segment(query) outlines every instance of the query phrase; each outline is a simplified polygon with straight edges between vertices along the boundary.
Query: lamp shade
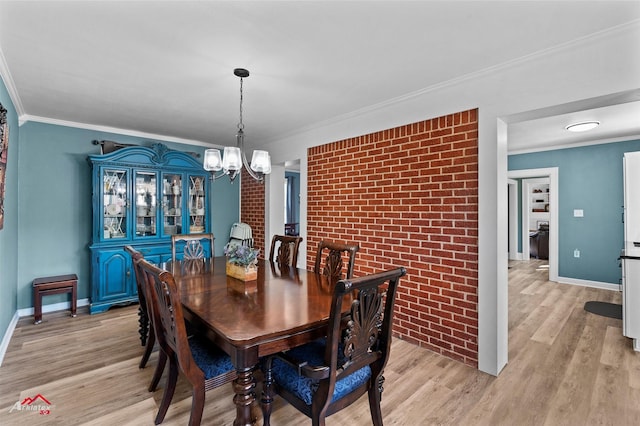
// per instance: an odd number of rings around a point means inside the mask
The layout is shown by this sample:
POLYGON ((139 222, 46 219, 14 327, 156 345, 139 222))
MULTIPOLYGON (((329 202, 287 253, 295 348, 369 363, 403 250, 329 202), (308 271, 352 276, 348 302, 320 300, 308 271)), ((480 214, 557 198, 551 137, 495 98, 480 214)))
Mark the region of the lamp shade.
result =
POLYGON ((217 149, 206 149, 204 155, 204 161, 203 168, 207 171, 218 171, 222 169, 222 161, 220 151, 217 149))
POLYGON ((271 163, 270 156, 268 152, 263 150, 254 150, 252 157, 251 165, 250 166, 252 170, 259 173, 268 174, 271 172, 271 163))
POLYGON ((242 166, 241 151, 239 147, 225 147, 223 156, 222 167, 224 170, 233 171, 240 170, 242 166))

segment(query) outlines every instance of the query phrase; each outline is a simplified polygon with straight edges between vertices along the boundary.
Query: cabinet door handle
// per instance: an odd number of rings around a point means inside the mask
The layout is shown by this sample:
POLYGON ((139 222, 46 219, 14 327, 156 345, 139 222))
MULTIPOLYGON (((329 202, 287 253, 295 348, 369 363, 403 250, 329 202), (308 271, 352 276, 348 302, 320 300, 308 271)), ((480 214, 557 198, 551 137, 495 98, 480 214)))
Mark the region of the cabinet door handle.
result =
POLYGON ((128 278, 131 274, 130 269, 129 271, 128 269, 126 273, 126 274, 128 278))

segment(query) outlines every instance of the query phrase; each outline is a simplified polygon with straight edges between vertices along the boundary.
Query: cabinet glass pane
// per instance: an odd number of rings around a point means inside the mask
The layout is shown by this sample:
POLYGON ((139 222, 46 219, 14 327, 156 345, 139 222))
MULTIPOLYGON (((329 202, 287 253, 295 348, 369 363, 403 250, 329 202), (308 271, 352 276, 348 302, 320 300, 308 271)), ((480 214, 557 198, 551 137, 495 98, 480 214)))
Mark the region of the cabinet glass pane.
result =
POLYGON ((182 234, 182 175, 178 174, 163 174, 162 196, 163 216, 163 235, 182 234))
POLYGON ((103 219, 103 239, 126 238, 127 234, 127 223, 126 219, 127 207, 127 172, 124 170, 104 170, 103 175, 103 209, 102 213, 103 219))
POLYGON ((189 176, 189 212, 190 222, 189 233, 204 233, 206 228, 205 218, 206 220, 205 209, 206 204, 204 187, 205 181, 205 177, 201 176, 189 176))
POLYGON ((155 173, 151 172, 135 172, 135 190, 136 198, 135 202, 136 210, 136 236, 156 236, 157 232, 156 214, 157 202, 157 178, 155 173))

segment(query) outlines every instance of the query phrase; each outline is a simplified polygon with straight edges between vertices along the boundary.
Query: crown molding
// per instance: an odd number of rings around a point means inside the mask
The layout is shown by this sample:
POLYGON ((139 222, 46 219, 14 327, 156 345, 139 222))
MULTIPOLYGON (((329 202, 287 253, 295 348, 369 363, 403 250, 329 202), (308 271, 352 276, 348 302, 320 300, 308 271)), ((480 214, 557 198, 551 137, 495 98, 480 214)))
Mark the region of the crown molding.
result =
POLYGON ((575 143, 556 145, 551 145, 530 149, 515 150, 506 152, 508 156, 541 152, 577 148, 588 146, 631 141, 640 140, 640 134, 635 135, 623 136, 614 138, 593 140, 575 143))
POLYGON ((105 126, 95 125, 37 116, 23 115, 19 117, 20 126, 28 122, 34 122, 75 128, 87 130, 117 134, 154 140, 167 142, 171 142, 195 146, 201 146, 207 148, 219 148, 223 150, 224 146, 219 145, 196 140, 179 138, 127 129, 123 129, 105 126))
POLYGON ((546 56, 563 52, 599 40, 603 40, 609 37, 614 37, 621 33, 629 31, 636 31, 640 29, 640 20, 635 20, 609 28, 526 55, 470 73, 431 85, 422 89, 412 92, 355 110, 294 131, 287 135, 282 135, 277 139, 263 141, 267 144, 312 131, 336 124, 394 106, 418 97, 427 95, 433 92, 460 84, 471 80, 478 79, 491 74, 537 60, 546 56))

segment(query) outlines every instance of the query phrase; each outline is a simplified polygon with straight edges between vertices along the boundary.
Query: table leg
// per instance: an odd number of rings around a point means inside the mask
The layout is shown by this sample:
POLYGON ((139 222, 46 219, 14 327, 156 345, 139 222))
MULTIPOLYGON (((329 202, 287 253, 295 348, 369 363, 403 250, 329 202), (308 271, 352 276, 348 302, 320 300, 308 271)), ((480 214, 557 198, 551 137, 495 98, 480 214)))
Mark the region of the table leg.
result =
POLYGON ((266 362, 264 366, 264 378, 262 394, 262 400, 263 426, 270 426, 270 417, 272 409, 273 397, 273 380, 272 365, 273 359, 269 358, 266 362))
POLYGON ((235 394, 233 401, 236 405, 237 412, 234 426, 248 426, 256 424, 257 419, 251 415, 251 406, 255 399, 255 394, 254 390, 256 386, 252 368, 245 369, 237 369, 237 377, 233 383, 233 387, 235 394))

